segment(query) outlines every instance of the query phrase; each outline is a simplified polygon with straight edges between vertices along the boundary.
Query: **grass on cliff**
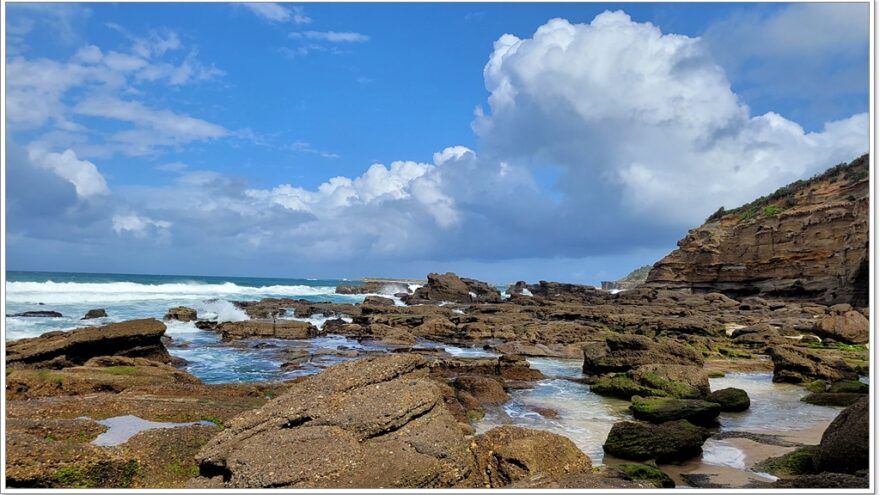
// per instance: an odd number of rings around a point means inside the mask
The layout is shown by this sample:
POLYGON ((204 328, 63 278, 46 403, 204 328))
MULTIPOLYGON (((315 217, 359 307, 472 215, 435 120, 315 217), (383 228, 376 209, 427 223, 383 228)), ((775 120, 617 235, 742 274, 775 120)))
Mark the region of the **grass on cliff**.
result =
POLYGON ((771 216, 781 213, 785 209, 795 205, 794 196, 800 191, 818 182, 826 180, 833 183, 842 180, 853 183, 866 179, 869 175, 869 156, 865 154, 849 163, 842 163, 830 168, 823 173, 815 175, 809 179, 796 181, 780 188, 768 195, 763 196, 749 203, 734 209, 728 210, 722 206, 707 218, 707 222, 715 221, 729 215, 739 215, 740 220, 746 220, 760 215, 771 216))

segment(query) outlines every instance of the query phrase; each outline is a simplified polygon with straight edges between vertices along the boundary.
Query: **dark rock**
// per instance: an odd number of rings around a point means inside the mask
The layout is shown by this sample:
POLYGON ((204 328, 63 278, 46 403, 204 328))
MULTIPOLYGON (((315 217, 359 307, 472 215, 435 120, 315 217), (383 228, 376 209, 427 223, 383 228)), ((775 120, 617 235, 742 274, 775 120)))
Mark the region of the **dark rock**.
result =
POLYGON ((89 309, 81 320, 100 318, 108 316, 105 309, 89 309))
POLYGON ((789 477, 815 473, 814 458, 818 448, 817 446, 804 446, 796 449, 781 456, 765 459, 754 466, 753 470, 768 473, 778 477, 789 477))
POLYGON ((383 306, 395 306, 394 300, 385 297, 375 296, 366 296, 363 302, 364 305, 383 306))
POLYGON ((627 400, 634 396, 649 397, 668 397, 684 399, 703 399, 709 394, 709 383, 707 374, 701 367, 678 365, 642 365, 623 374, 619 373, 599 378, 591 386, 591 390, 598 394, 616 397, 627 400))
POLYGON ((823 489, 836 489, 865 488, 869 488, 869 480, 867 476, 859 476, 842 473, 826 472, 826 473, 798 476, 790 478, 785 478, 778 480, 772 484, 772 488, 823 489))
POLYGON ((722 411, 731 412, 738 412, 747 410, 750 406, 750 399, 745 390, 731 387, 715 391, 710 394, 707 400, 719 404, 722 411))
POLYGON ((64 332, 58 331, 49 332, 37 337, 6 343, 7 367, 29 367, 60 368, 81 365, 93 357, 104 356, 142 357, 165 363, 170 363, 170 356, 161 341, 166 326, 156 319, 143 319, 110 324, 98 327, 83 328, 64 332))
POLYGON ((654 466, 638 463, 625 463, 616 465, 609 469, 616 470, 625 479, 636 481, 645 481, 657 488, 675 488, 675 483, 666 473, 654 466))
POLYGON ((625 371, 642 365, 653 364, 669 364, 699 366, 703 366, 703 358, 698 351, 668 339, 658 341, 641 335, 625 334, 613 334, 608 336, 604 344, 598 343, 585 346, 584 351, 585 359, 583 368, 584 373, 591 374, 625 371))
POLYGON ((44 317, 51 318, 64 317, 60 312, 52 311, 27 311, 19 313, 11 314, 7 314, 6 317, 44 317))
POLYGON ((336 294, 346 294, 350 295, 359 294, 411 294, 408 284, 400 282, 367 281, 359 285, 346 284, 337 286, 335 290, 336 294))
POLYGON ((773 382, 802 383, 819 379, 832 382, 843 380, 857 380, 857 375, 853 369, 841 359, 832 359, 804 349, 788 345, 769 348, 774 367, 773 372, 773 382))
POLYGON ((413 298, 431 301, 443 301, 465 303, 496 303, 501 302, 500 292, 496 289, 481 281, 459 277, 452 272, 444 274, 431 273, 427 277, 427 284, 417 289, 413 294, 413 298))
POLYGON ((680 420, 656 425, 645 424, 626 421, 615 423, 610 431, 603 447, 605 452, 618 458, 639 461, 643 461, 653 459, 661 463, 681 461, 701 455, 703 444, 709 435, 708 431, 684 420, 680 420))
POLYGON ((869 468, 869 400, 868 396, 863 396, 860 400, 843 410, 828 427, 823 434, 815 460, 816 470, 820 472, 827 471, 846 473, 852 473, 869 468))
POLYGON ((720 405, 714 402, 690 399, 659 398, 655 397, 649 398, 636 397, 632 398, 631 410, 635 418, 655 423, 663 423, 676 420, 685 419, 695 424, 712 426, 717 424, 717 418, 721 410, 720 405))
POLYGON ((839 393, 821 392, 814 392, 809 394, 801 399, 804 402, 815 405, 845 407, 854 404, 865 395, 861 393, 849 393, 843 392, 839 393))

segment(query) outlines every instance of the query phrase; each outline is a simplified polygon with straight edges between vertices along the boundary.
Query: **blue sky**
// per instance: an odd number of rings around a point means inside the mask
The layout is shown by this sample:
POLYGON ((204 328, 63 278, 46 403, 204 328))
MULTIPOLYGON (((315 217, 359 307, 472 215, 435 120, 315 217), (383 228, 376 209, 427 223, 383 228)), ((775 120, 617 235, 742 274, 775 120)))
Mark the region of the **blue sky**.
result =
POLYGON ((721 205, 731 207, 867 151, 868 4, 342 4, 7 4, 7 256, 9 269, 309 277, 420 276, 429 271, 453 270, 495 281, 552 279, 591 283, 623 276, 633 267, 654 262, 675 246, 675 241, 721 205))

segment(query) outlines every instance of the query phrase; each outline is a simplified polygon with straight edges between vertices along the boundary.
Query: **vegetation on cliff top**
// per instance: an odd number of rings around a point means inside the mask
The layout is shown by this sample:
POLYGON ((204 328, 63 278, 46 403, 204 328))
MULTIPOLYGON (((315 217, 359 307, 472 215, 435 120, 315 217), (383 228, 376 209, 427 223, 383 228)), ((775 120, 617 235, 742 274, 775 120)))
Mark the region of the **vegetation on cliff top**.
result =
POLYGON ((761 214, 765 216, 772 216, 778 214, 785 208, 794 206, 794 197, 796 193, 809 186, 822 181, 835 182, 842 179, 851 183, 860 181, 869 177, 869 155, 865 154, 849 163, 841 163, 829 169, 806 180, 798 180, 780 188, 768 195, 763 196, 749 203, 734 209, 726 210, 723 206, 707 218, 707 222, 715 221, 729 215, 739 215, 741 219, 749 219, 761 214))

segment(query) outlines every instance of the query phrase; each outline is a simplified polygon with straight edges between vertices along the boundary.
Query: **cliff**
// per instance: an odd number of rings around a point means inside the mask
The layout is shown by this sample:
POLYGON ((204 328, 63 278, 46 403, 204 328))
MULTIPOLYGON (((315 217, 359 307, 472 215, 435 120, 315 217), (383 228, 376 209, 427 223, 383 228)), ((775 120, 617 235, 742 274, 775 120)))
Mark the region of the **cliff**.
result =
POLYGON ((758 295, 775 298, 807 300, 825 303, 848 303, 858 306, 867 306, 869 281, 869 158, 867 153, 848 164, 838 165, 811 179, 798 181, 734 210, 720 209, 701 226, 690 231, 678 244, 678 248, 654 265, 647 277, 646 284, 653 287, 687 288, 697 292, 719 292, 735 297, 758 295))
POLYGON ((653 268, 649 265, 645 265, 634 270, 621 279, 614 281, 601 281, 601 288, 604 290, 629 290, 634 288, 645 282, 649 272, 653 268))

